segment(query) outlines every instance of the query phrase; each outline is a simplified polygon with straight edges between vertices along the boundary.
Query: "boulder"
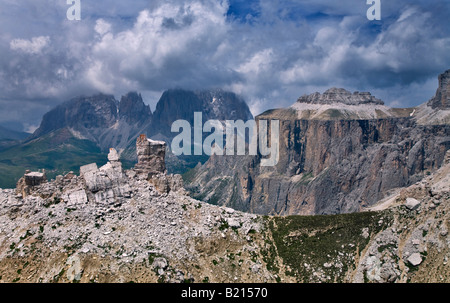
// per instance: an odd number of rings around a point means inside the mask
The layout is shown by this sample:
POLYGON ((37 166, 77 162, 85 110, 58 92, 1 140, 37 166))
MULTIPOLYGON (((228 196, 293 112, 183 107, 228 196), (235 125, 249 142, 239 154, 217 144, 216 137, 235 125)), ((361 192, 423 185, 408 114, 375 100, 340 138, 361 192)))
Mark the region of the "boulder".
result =
MULTIPOLYGON (((122 168, 122 164, 119 160, 118 152, 115 149, 111 148, 108 157, 109 162, 108 162, 99 169, 95 163, 84 166, 80 168, 80 174, 85 182, 86 190, 95 196, 93 196, 93 201, 100 204, 120 204, 123 197, 129 197, 131 193, 131 189, 122 168)), ((84 195, 80 195, 72 198, 72 202, 77 199, 80 201, 84 201, 84 195)))
POLYGON ((171 191, 175 192, 179 192, 181 194, 185 193, 184 192, 184 183, 181 175, 178 174, 174 175, 168 175, 160 173, 158 174, 154 174, 148 179, 149 183, 153 185, 159 193, 164 194, 164 193, 168 193, 171 191))
POLYGON ((117 149, 111 148, 110 147, 110 151, 108 155, 108 160, 111 162, 118 162, 120 159, 118 154, 116 150, 117 149))
POLYGON ((416 266, 420 265, 422 262, 422 258, 420 254, 419 253, 415 253, 411 255, 407 260, 411 265, 416 266))
POLYGON ((421 202, 413 198, 407 198, 405 204, 406 207, 411 210, 414 210, 418 208, 421 202))
POLYGON ((90 173, 95 172, 98 170, 97 164, 95 163, 90 163, 92 164, 85 165, 80 167, 80 175, 82 176, 86 174, 86 173, 90 173))

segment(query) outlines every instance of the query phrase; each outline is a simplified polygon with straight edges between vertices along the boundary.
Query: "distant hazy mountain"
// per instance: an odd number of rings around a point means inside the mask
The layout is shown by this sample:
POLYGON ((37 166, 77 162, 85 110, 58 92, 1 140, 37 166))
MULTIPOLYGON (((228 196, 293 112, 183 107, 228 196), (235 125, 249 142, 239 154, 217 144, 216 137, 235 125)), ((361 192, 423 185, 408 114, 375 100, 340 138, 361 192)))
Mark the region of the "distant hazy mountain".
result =
POLYGON ((31 134, 24 132, 20 132, 16 131, 0 126, 0 140, 22 140, 26 138, 31 135, 31 134))
POLYGON ((33 138, 38 138, 50 132, 65 128, 75 137, 79 139, 85 139, 96 143, 102 151, 106 151, 111 147, 123 150, 135 139, 139 132, 145 132, 150 126, 152 118, 152 114, 149 106, 145 105, 140 95, 136 93, 130 93, 122 97, 119 103, 113 96, 100 94, 88 97, 78 97, 73 99, 58 106, 46 114, 44 116, 40 126, 33 135, 33 138))
MULTIPOLYGON (((220 90, 208 91, 169 90, 163 93, 154 114, 144 102, 140 94, 133 92, 121 97, 120 101, 116 100, 114 96, 101 94, 77 97, 61 104, 45 114, 39 127, 27 141, 19 145, 0 152, 0 187, 12 187, 26 169, 47 169, 49 176, 78 169, 80 165, 103 160, 110 147, 118 149, 126 168, 136 160, 135 141, 140 134, 144 133, 151 138, 163 139, 169 142, 174 135, 170 131, 172 122, 179 119, 192 120, 194 111, 199 111, 203 113, 204 121, 211 119, 223 120, 228 119, 248 119, 253 117, 245 101, 234 94, 220 90)), ((184 172, 187 168, 195 166, 199 162, 205 162, 207 158, 192 157, 176 158, 169 153, 167 159, 169 172, 184 172)))
POLYGON ((235 94, 221 90, 190 91, 178 89, 174 89, 164 92, 157 105, 154 114, 153 131, 169 138, 173 135, 170 132, 172 123, 179 119, 186 120, 193 124, 193 112, 202 112, 203 122, 211 119, 222 120, 248 120, 253 118, 246 102, 235 94))

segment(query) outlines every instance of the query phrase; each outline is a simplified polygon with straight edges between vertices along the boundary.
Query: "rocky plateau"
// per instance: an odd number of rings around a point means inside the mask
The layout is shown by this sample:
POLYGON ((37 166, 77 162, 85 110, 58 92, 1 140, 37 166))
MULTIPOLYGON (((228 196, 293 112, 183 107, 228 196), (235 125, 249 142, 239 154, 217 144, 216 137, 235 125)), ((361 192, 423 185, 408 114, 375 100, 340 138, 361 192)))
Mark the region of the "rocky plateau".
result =
POLYGON ((404 187, 414 184, 441 167, 446 153, 450 148, 450 128, 449 85, 450 71, 439 76, 439 86, 435 95, 430 101, 416 108, 398 109, 390 108, 369 93, 351 93, 343 89, 333 88, 322 94, 318 93, 302 97, 290 108, 270 110, 256 117, 256 120, 280 120, 280 143, 278 164, 272 167, 260 166, 262 156, 213 156, 204 164, 197 167, 184 176, 187 187, 193 197, 210 203, 229 207, 242 211, 265 215, 296 215, 333 214, 358 212, 404 187))

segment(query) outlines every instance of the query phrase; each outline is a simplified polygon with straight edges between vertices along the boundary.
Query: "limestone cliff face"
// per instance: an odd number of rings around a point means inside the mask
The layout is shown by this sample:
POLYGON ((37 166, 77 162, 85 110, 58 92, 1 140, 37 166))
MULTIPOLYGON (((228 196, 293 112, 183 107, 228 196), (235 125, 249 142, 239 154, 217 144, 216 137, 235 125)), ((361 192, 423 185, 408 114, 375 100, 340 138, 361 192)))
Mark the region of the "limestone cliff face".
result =
POLYGON ((435 171, 443 162, 445 153, 450 147, 450 126, 433 126, 417 128, 411 119, 396 119, 368 120, 347 120, 337 121, 303 120, 281 121, 280 162, 274 167, 260 167, 260 157, 245 157, 235 156, 213 157, 202 167, 197 167, 190 182, 193 195, 206 201, 260 214, 329 214, 359 211, 361 207, 371 205, 384 197, 389 190, 409 185, 419 180, 429 171, 435 171))
MULTIPOLYGON (((214 204, 225 205, 241 210, 261 214, 287 215, 292 214, 330 214, 356 212, 364 207, 372 205, 395 189, 411 185, 442 165, 446 152, 450 147, 450 124, 432 125, 419 125, 413 114, 414 109, 391 109, 386 107, 391 116, 373 119, 341 118, 304 118, 299 113, 304 107, 268 111, 255 119, 280 120, 280 160, 275 167, 260 167, 260 156, 248 157, 233 156, 213 157, 204 165, 196 167, 188 176, 189 189, 194 197, 214 204)), ((366 93, 350 93, 341 89, 331 89, 323 94, 304 96, 296 103, 324 106, 332 105, 339 111, 341 104, 355 107, 355 113, 361 107, 384 106, 382 101, 366 93)), ((445 78, 441 76, 441 86, 445 78)))

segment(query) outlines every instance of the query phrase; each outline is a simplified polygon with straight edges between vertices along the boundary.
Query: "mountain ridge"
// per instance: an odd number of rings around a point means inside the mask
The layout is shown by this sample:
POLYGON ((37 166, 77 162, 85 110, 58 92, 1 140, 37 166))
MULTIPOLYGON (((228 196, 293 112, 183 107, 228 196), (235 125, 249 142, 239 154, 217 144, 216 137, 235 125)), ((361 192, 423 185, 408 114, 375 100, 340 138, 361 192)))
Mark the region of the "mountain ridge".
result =
MULTIPOLYGON (((38 129, 23 143, 15 142, 6 146, 0 153, 1 160, 0 165, 3 169, 0 173, 0 187, 12 187, 14 180, 18 180, 23 171, 30 168, 36 169, 40 168, 55 169, 49 163, 39 162, 39 156, 32 156, 33 161, 29 161, 24 157, 31 157, 25 151, 32 149, 33 142, 40 142, 38 138, 45 138, 49 140, 48 149, 45 154, 52 153, 52 150, 58 149, 62 152, 70 153, 76 150, 69 146, 59 148, 58 143, 49 137, 53 133, 57 138, 62 132, 66 140, 69 135, 71 142, 80 142, 80 146, 88 146, 88 151, 78 150, 81 155, 88 155, 92 159, 93 147, 89 144, 84 144, 86 140, 98 146, 98 157, 104 156, 111 147, 116 148, 127 166, 137 161, 135 149, 135 140, 140 134, 145 133, 157 140, 165 140, 168 144, 175 134, 171 133, 170 128, 173 121, 180 119, 192 120, 193 112, 185 111, 178 115, 176 109, 181 107, 175 102, 164 102, 164 97, 171 96, 172 92, 177 92, 177 100, 185 100, 184 96, 193 96, 195 105, 192 109, 202 112, 204 117, 208 119, 244 119, 252 117, 249 108, 243 99, 232 93, 221 90, 204 91, 168 90, 163 95, 154 112, 144 102, 140 93, 130 92, 121 97, 120 101, 116 100, 114 96, 100 93, 89 96, 81 96, 73 98, 57 106, 45 114, 38 129), (10 148, 15 148, 14 154, 8 152, 10 148), (8 170, 14 172, 12 177, 8 174, 8 170), (20 164, 27 163, 28 168, 20 164), (51 142, 57 145, 51 146, 51 142), (217 105, 219 110, 215 109, 217 105)), ((177 158, 169 153, 167 159, 169 171, 183 172, 198 163, 206 161, 205 157, 200 159, 191 157, 177 158)), ((59 173, 67 172, 67 166, 61 166, 59 173)), ((78 166, 82 165, 81 157, 74 157, 79 160, 78 166)), ((66 161, 73 163, 73 156, 66 161)), ((65 156, 60 154, 58 161, 65 156)))
POLYGON ((322 94, 317 92, 309 95, 305 95, 301 97, 297 100, 297 103, 323 104, 344 103, 342 104, 353 105, 372 104, 379 105, 384 105, 383 101, 373 96, 372 96, 370 92, 359 92, 357 91, 352 94, 351 92, 343 88, 338 88, 334 87, 327 90, 322 94))
MULTIPOLYGON (((326 96, 324 104, 314 104, 296 102, 293 107, 268 111, 256 117, 257 120, 280 120, 280 160, 276 166, 265 168, 260 166, 261 155, 238 157, 234 156, 212 157, 202 166, 197 167, 185 176, 187 186, 192 195, 200 200, 258 214, 285 215, 299 214, 303 215, 328 214, 355 212, 372 205, 396 188, 408 186, 439 168, 444 161, 446 151, 450 148, 450 122, 440 118, 447 116, 447 109, 433 108, 428 101, 419 107, 407 109, 391 109, 377 101, 372 105, 365 104, 353 105, 336 102, 328 97, 335 93, 326 96), (355 108, 347 117, 342 109, 347 107, 362 108, 367 107, 386 107, 386 115, 379 114, 358 116, 355 108), (298 104, 317 107, 325 110, 313 112, 309 109, 294 107, 298 104)), ((440 84, 445 83, 447 72, 440 76, 440 84)), ((313 100, 320 99, 322 95, 313 94, 313 100)), ((443 89, 441 84, 436 93, 438 97, 443 89)), ((337 90, 351 97, 347 91, 337 90)))

